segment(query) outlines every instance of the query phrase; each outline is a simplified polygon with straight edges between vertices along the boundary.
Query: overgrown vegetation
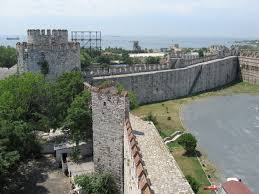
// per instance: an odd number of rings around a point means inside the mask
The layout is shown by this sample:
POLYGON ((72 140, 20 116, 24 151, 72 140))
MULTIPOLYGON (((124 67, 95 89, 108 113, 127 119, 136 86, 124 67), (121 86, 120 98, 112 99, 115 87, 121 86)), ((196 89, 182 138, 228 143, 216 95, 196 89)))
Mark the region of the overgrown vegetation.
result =
POLYGON ((178 139, 178 143, 182 146, 183 146, 186 151, 186 155, 190 156, 191 155, 195 155, 196 153, 197 140, 196 139, 192 134, 188 133, 185 134, 184 134, 178 139))
POLYGON ((157 125, 158 123, 156 116, 154 116, 152 112, 149 112, 147 116, 145 117, 144 118, 145 121, 152 121, 154 125, 157 125))
MULTIPOLYGON (((124 91, 126 91, 124 87, 124 86, 119 83, 115 83, 111 80, 105 80, 97 86, 100 88, 105 88, 111 86, 115 86, 117 90, 118 94, 120 94, 124 91)), ((130 108, 131 110, 136 109, 139 105, 138 103, 136 94, 132 91, 127 91, 128 93, 128 95, 130 103, 130 108)))
POLYGON ((75 184, 79 185, 87 194, 112 194, 117 193, 116 188, 115 181, 111 174, 105 173, 94 173, 90 175, 83 175, 75 177, 75 184))
POLYGON ((10 68, 16 64, 17 62, 16 52, 15 48, 9 46, 5 47, 6 46, 0 46, 0 67, 3 67, 10 68))
POLYGON ((62 127, 69 135, 70 139, 77 143, 81 140, 86 140, 91 134, 91 111, 89 106, 90 96, 90 92, 83 92, 83 80, 82 75, 78 72, 64 73, 57 81, 52 83, 45 81, 43 75, 39 74, 26 73, 19 76, 14 75, 0 81, 0 168, 0 193, 8 193, 8 186, 10 181, 9 174, 18 168, 20 161, 26 160, 32 158, 38 157, 40 152, 40 147, 36 135, 36 131, 48 131, 52 128, 56 129, 62 127))
POLYGON ((190 185, 191 185, 192 189, 194 192, 194 193, 198 193, 200 187, 200 183, 193 177, 189 175, 187 175, 186 178, 190 185))
POLYGON ((38 62, 38 64, 40 67, 41 72, 45 77, 49 72, 49 65, 47 61, 45 60, 41 60, 43 61, 38 62))

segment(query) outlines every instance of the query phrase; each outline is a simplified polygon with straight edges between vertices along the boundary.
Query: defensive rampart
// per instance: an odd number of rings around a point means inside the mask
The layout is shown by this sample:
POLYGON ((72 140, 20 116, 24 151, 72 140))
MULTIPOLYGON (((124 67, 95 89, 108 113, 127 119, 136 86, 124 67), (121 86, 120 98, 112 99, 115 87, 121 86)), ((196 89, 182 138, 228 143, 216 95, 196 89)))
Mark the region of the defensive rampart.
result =
POLYGON ((139 103, 149 103, 153 102, 160 101, 177 98, 190 95, 222 86, 232 82, 237 79, 238 73, 238 57, 234 56, 230 56, 222 59, 218 59, 178 69, 163 70, 159 71, 138 73, 131 74, 119 75, 96 77, 93 78, 93 83, 96 84, 100 83, 104 80, 113 80, 118 82, 122 84, 128 91, 132 91, 136 93, 139 103))
POLYGON ((240 56, 239 56, 240 74, 242 80, 253 84, 259 84, 259 52, 241 52, 240 56))

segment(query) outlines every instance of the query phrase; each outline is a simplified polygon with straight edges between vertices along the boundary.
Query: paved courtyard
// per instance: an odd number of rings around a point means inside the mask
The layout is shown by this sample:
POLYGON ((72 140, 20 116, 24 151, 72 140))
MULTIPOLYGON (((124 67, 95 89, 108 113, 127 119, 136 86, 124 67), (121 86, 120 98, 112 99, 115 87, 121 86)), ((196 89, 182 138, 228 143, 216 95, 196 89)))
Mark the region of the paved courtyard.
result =
POLYGON ((151 189, 155 190, 159 194, 189 194, 193 193, 189 185, 185 179, 176 162, 163 142, 154 125, 148 122, 144 121, 137 117, 131 115, 130 118, 131 124, 138 141, 141 152, 148 174, 147 178, 149 178, 151 182, 151 189))
POLYGON ((54 156, 43 156, 42 158, 28 162, 20 167, 19 172, 13 182, 15 182, 16 185, 12 193, 19 194, 68 194, 70 190, 69 178, 65 176, 62 172, 62 170, 58 168, 53 157, 54 156))
POLYGON ((185 126, 198 138, 198 142, 200 147, 208 156, 217 167, 222 177, 222 181, 226 181, 226 178, 231 177, 236 177, 240 178, 252 189, 254 193, 259 193, 259 186, 258 182, 259 178, 259 167, 258 169, 259 161, 259 96, 244 95, 214 97, 195 102, 184 107, 183 108, 182 115, 185 126))

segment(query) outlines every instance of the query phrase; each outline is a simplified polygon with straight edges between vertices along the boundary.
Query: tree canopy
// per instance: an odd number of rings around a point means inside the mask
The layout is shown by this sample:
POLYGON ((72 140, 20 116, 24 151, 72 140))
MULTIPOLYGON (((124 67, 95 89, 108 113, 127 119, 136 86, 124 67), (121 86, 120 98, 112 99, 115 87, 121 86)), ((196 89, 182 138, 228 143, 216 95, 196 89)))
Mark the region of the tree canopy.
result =
POLYGON ((19 165, 20 160, 37 157, 40 152, 40 146, 36 134, 37 131, 44 131, 48 132, 51 128, 55 128, 65 127, 69 134, 72 140, 79 140, 90 137, 92 133, 90 101, 90 92, 84 91, 83 78, 80 72, 72 72, 61 75, 56 82, 47 82, 42 74, 27 73, 19 75, 14 75, 0 81, 0 193, 4 192, 7 193, 8 185, 8 174, 16 169, 19 165))
POLYGON ((11 47, 0 46, 0 67, 4 67, 9 68, 13 66, 17 63, 16 52, 15 48, 11 47))

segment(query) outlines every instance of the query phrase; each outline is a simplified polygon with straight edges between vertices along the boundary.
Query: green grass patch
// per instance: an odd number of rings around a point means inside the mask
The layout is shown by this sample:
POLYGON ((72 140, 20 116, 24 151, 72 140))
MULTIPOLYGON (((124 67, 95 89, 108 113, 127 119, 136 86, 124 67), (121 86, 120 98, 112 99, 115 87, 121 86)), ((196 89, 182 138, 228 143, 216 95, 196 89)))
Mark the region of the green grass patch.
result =
POLYGON ((169 136, 176 131, 183 131, 185 130, 181 122, 180 115, 181 106, 190 103, 196 100, 199 100, 207 97, 214 96, 232 95, 236 94, 240 94, 244 93, 254 95, 259 94, 259 85, 253 85, 246 82, 241 82, 228 86, 230 87, 218 88, 217 90, 204 93, 184 98, 157 103, 141 106, 138 108, 133 110, 132 113, 142 118, 146 117, 151 111, 156 118, 158 123, 156 125, 157 129, 159 130, 160 134, 163 138, 169 136))
MULTIPOLYGON (((132 111, 133 114, 138 116, 142 118, 146 117, 151 111, 156 118, 157 122, 156 126, 162 138, 168 137, 169 136, 176 131, 185 131, 184 126, 182 125, 180 116, 181 108, 183 105, 194 102, 195 100, 199 100, 207 97, 214 96, 219 96, 239 94, 246 94, 255 95, 259 94, 259 86, 250 84, 245 82, 241 82, 239 83, 233 84, 213 91, 207 92, 184 98, 146 105, 140 107, 132 111)), ((196 179, 204 186, 210 184, 207 177, 204 172, 197 158, 195 157, 187 157, 183 155, 184 149, 176 142, 168 144, 169 149, 173 154, 179 166, 183 172, 185 176, 190 175, 196 179)), ((204 192, 201 187, 199 194, 211 194, 215 192, 204 192)))
POLYGON ((200 189, 198 193, 199 194, 212 194, 215 192, 211 192, 203 191, 203 187, 209 185, 210 185, 210 183, 207 178, 207 177, 202 169, 197 157, 187 157, 183 155, 185 151, 183 148, 179 148, 174 152, 173 153, 174 157, 182 171, 185 176, 190 175, 196 179, 201 185, 200 189))

